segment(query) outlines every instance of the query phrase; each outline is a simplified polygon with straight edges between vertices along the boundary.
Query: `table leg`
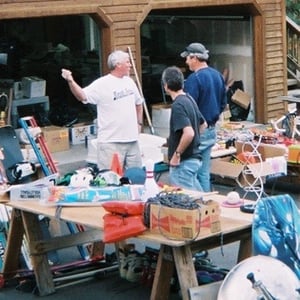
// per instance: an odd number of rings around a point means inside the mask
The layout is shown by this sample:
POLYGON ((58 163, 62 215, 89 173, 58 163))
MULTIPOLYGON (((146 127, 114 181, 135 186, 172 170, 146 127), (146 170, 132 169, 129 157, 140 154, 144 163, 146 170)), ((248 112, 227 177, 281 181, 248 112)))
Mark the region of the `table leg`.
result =
MULTIPOLYGON (((47 253, 43 253, 37 254, 31 256, 32 263, 36 281, 40 296, 43 296, 51 294, 55 292, 55 288, 52 275, 49 264, 48 259, 47 253)), ((23 211, 21 212, 23 220, 24 228, 28 242, 29 248, 32 243, 43 239, 43 235, 40 226, 38 215, 23 211)), ((31 249, 28 250, 32 253, 31 249)))
POLYGON ((198 286, 198 282, 197 279, 191 250, 189 245, 184 245, 186 246, 178 247, 174 247, 173 250, 173 254, 177 272, 177 274, 181 290, 181 295, 183 300, 190 300, 188 292, 189 288, 198 286))
POLYGON ((174 264, 172 252, 172 248, 165 245, 161 245, 156 268, 154 280, 150 300, 166 300, 169 298, 170 288, 171 279, 174 271, 174 264))
POLYGON ((10 225, 7 240, 7 245, 5 251, 4 258, 3 275, 5 279, 12 278, 16 273, 18 268, 19 262, 19 257, 21 252, 21 248, 24 232, 23 222, 20 211, 16 209, 12 209, 10 225))
POLYGON ((252 238, 250 233, 248 236, 240 240, 240 244, 239 249, 237 261, 239 262, 251 256, 252 256, 252 238))

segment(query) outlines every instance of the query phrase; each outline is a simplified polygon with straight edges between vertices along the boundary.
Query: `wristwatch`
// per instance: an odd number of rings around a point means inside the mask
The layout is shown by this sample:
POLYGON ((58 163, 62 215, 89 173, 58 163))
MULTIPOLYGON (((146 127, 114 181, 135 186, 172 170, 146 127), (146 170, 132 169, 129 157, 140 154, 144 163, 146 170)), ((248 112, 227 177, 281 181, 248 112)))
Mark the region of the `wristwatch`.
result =
POLYGON ((181 157, 181 152, 179 151, 175 151, 175 155, 179 158, 181 157))

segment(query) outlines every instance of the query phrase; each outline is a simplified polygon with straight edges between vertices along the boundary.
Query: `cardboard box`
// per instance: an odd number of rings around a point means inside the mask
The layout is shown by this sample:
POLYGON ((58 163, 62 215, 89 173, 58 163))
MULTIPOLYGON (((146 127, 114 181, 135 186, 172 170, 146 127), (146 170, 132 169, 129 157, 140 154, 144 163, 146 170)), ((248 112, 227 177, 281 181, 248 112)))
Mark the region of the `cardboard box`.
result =
POLYGON ((207 205, 201 204, 201 208, 192 210, 175 208, 151 204, 150 209, 150 229, 152 232, 159 233, 169 238, 181 240, 194 239, 201 231, 216 232, 220 231, 220 211, 219 204, 214 201, 210 201, 207 205))
POLYGON ((93 187, 83 187, 61 186, 53 186, 51 189, 51 194, 48 200, 48 205, 50 203, 62 206, 72 206, 76 205, 80 206, 91 205, 100 205, 104 202, 114 200, 140 200, 144 191, 144 185, 124 185, 122 186, 93 187))
MULTIPOLYGON (((237 163, 232 162, 232 156, 223 157, 223 158, 212 159, 211 164, 211 173, 215 178, 215 180, 221 183, 225 184, 234 185, 238 184, 242 188, 247 185, 255 183, 259 184, 259 180, 257 180, 258 176, 262 177, 263 181, 270 177, 280 176, 284 175, 282 171, 278 172, 277 168, 272 160, 266 161, 270 158, 278 157, 279 161, 285 155, 286 149, 282 147, 280 147, 273 145, 262 144, 258 147, 258 151, 260 154, 262 159, 262 163, 253 163, 249 164, 237 163)), ((249 144, 244 147, 242 142, 236 142, 237 155, 243 151, 254 151, 249 144)))
POLYGON ((88 138, 92 138, 95 134, 96 136, 95 124, 91 124, 79 123, 80 124, 76 124, 69 128, 69 133, 70 143, 73 145, 82 144, 86 142, 88 138))
MULTIPOLYGON (((267 160, 265 159, 267 158, 281 156, 285 156, 287 152, 287 148, 286 147, 282 145, 282 146, 275 144, 267 144, 261 143, 258 147, 257 149, 258 151, 261 155, 263 161, 267 160)), ((237 153, 241 153, 243 151, 248 151, 252 152, 253 150, 253 148, 248 144, 244 146, 242 142, 237 141, 236 143, 235 141, 235 148, 237 149, 237 153)))
POLYGON ((237 89, 233 95, 232 94, 231 100, 238 105, 245 109, 248 109, 251 100, 251 96, 245 92, 239 89, 237 89))
POLYGON ((55 126, 49 126, 41 128, 42 132, 50 152, 56 152, 65 151, 69 150, 70 146, 69 141, 69 133, 68 128, 61 127, 55 126))
POLYGON ((45 80, 35 76, 31 76, 27 77, 23 77, 22 80, 22 87, 23 95, 28 98, 31 98, 45 96, 46 86, 46 82, 45 80))
POLYGON ((296 144, 298 145, 292 145, 288 147, 288 162, 291 163, 300 164, 300 144, 296 144))
POLYGON ((58 179, 58 174, 53 174, 48 176, 26 184, 12 185, 9 189, 10 199, 11 201, 30 200, 36 200, 43 201, 47 200, 50 195, 50 189, 53 185, 53 182, 58 179))

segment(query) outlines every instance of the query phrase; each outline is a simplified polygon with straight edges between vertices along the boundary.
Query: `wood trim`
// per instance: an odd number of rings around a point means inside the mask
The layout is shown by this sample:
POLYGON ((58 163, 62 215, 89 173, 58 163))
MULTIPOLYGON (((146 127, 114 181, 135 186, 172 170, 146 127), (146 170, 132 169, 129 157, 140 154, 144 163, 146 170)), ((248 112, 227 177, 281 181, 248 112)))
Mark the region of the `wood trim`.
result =
POLYGON ((99 1, 93 0, 87 2, 75 1, 70 1, 47 1, 43 2, 39 1, 35 2, 34 5, 24 4, 24 2, 5 4, 0 4, 0 19, 7 19, 37 17, 54 16, 65 15, 88 14, 96 12, 99 5, 99 1))
POLYGON ((256 122, 263 123, 266 117, 267 108, 266 93, 265 85, 266 83, 266 74, 265 67, 266 63, 265 56, 265 35, 264 20, 263 16, 253 16, 253 33, 254 41, 253 39, 254 51, 254 58, 253 62, 254 68, 254 87, 255 93, 254 97, 255 103, 255 110, 256 122))

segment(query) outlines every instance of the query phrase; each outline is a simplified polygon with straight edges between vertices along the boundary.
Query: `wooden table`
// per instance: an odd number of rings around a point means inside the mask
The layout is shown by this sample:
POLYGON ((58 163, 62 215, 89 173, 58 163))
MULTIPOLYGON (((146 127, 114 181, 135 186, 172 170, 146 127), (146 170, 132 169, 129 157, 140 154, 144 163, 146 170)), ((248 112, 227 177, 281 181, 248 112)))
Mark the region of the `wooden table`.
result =
MULTIPOLYGON (((38 215, 43 215, 52 218, 57 218, 55 207, 49 207, 34 201, 15 201, 4 203, 12 208, 12 216, 5 255, 3 272, 4 278, 18 269, 19 255, 24 232, 27 238, 37 284, 41 297, 55 292, 55 288, 46 253, 49 251, 101 240, 103 228, 103 216, 105 212, 102 207, 63 207, 58 219, 85 225, 91 230, 75 234, 55 237, 48 240, 43 240, 38 215)), ((168 299, 170 287, 170 280, 173 274, 174 267, 176 268, 182 294, 182 299, 189 300, 188 289, 198 285, 196 274, 193 263, 192 254, 198 250, 210 249, 236 241, 240 241, 240 245, 238 257, 239 261, 251 255, 251 235, 252 215, 240 212, 239 208, 226 208, 221 205, 221 231, 213 234, 206 228, 201 229, 198 238, 192 242, 170 240, 158 234, 154 234, 148 231, 136 238, 155 243, 161 244, 151 295, 151 300, 168 299)), ((222 203, 226 197, 219 195, 212 195, 208 198, 222 203)))

